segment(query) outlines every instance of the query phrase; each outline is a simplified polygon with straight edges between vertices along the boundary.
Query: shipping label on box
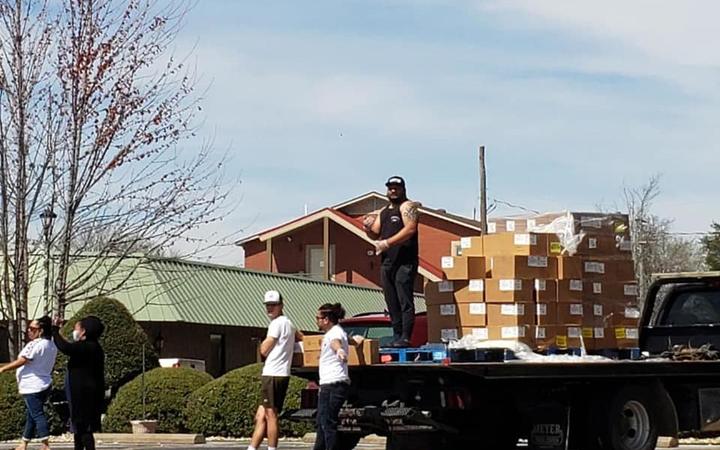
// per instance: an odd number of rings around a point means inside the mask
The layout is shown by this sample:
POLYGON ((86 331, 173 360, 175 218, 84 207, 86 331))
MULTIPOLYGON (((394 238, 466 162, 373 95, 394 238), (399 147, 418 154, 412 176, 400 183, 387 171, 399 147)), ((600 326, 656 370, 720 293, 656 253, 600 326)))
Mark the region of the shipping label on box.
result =
POLYGON ((529 302, 533 300, 533 288, 531 280, 494 278, 485 280, 485 301, 489 303, 522 302, 529 302))
POLYGON ((616 327, 614 331, 615 331, 615 341, 617 348, 634 348, 638 347, 639 343, 639 332, 637 328, 620 327, 616 327))
POLYGON ((461 241, 457 240, 459 241, 451 241, 450 250, 450 256, 462 256, 462 248, 461 241))
POLYGON ((440 315, 443 316, 455 316, 457 313, 457 309, 455 304, 445 304, 443 305, 439 305, 440 307, 440 315))

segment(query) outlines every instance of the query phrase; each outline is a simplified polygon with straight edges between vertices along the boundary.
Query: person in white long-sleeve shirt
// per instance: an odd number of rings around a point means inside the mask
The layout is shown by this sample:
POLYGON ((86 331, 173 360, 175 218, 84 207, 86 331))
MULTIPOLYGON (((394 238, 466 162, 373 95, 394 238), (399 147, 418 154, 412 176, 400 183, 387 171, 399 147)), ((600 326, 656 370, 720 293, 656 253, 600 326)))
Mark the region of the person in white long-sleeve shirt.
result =
POLYGON ((350 380, 348 373, 348 356, 349 348, 348 337, 339 322, 345 315, 345 311, 339 303, 333 304, 328 303, 321 306, 318 311, 316 317, 319 330, 325 332, 322 342, 319 363, 319 380, 320 390, 318 396, 317 421, 317 432, 314 450, 334 450, 337 442, 337 431, 340 411, 349 394, 350 380))
POLYGON ((261 344, 260 351, 265 360, 261 378, 262 404, 258 407, 255 418, 255 427, 248 450, 256 450, 267 435, 269 450, 277 449, 279 433, 278 418, 282 410, 289 383, 291 366, 295 342, 302 340, 303 336, 283 313, 283 297, 277 290, 270 290, 265 293, 263 302, 266 308, 267 314, 271 320, 266 337, 261 344))

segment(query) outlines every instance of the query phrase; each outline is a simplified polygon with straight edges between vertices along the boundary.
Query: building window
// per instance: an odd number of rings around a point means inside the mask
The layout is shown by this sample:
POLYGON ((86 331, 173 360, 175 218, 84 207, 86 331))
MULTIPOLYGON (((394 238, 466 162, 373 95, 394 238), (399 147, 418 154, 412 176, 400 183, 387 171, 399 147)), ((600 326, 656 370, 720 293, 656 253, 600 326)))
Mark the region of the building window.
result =
MULTIPOLYGON (((305 256, 306 260, 305 269, 306 274, 311 278, 320 280, 324 279, 324 254, 322 245, 305 245, 305 256)), ((334 279, 335 269, 335 244, 330 244, 330 258, 329 272, 331 279, 334 279)))

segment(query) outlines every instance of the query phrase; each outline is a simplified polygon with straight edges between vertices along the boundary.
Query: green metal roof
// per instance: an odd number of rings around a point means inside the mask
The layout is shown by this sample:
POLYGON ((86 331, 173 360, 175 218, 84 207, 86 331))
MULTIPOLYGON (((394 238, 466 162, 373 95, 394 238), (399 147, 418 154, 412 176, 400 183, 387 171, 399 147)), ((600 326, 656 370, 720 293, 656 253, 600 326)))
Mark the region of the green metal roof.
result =
MULTIPOLYGON (((315 315, 318 307, 324 303, 341 303, 349 316, 363 312, 382 311, 386 308, 381 290, 353 285, 318 281, 294 276, 255 271, 234 267, 167 258, 143 259, 139 266, 137 259, 123 261, 113 273, 111 278, 118 280, 129 277, 122 290, 106 295, 123 302, 138 321, 180 322, 265 328, 269 322, 262 301, 265 291, 276 288, 285 298, 284 312, 299 329, 306 330, 316 330, 315 315)), ((425 311, 424 297, 416 294, 416 307, 418 311, 425 311)), ((107 274, 103 264, 92 277, 99 281, 107 274)), ((71 305, 68 310, 69 315, 82 306, 82 301, 71 305)), ((83 261, 77 261, 72 272, 79 273, 83 268, 83 261)), ((102 294, 102 287, 98 288, 88 296, 102 294)))

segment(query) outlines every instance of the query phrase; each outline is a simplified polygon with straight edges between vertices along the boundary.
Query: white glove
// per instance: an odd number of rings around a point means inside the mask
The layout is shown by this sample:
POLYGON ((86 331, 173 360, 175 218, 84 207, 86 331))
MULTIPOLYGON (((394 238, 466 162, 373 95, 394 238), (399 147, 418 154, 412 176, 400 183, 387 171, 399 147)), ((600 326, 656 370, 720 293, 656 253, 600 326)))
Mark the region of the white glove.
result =
POLYGON ((379 255, 389 249, 389 245, 387 241, 388 240, 380 240, 374 242, 375 248, 375 255, 379 255))

